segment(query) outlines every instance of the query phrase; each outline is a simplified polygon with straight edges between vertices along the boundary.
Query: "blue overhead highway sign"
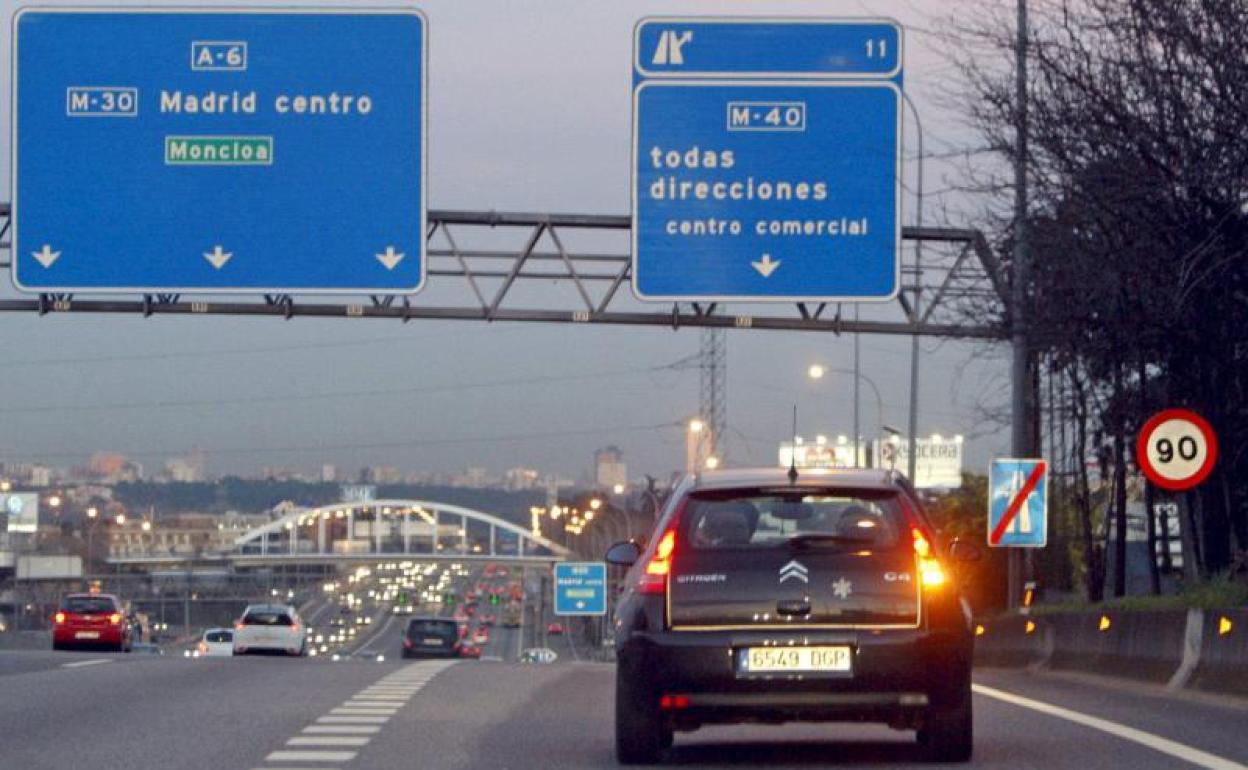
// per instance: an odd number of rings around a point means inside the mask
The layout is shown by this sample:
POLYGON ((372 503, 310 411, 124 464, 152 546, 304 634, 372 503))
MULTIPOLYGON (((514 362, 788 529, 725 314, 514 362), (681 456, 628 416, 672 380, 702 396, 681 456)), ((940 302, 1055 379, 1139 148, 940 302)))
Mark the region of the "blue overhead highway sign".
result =
POLYGON ((606 615, 606 564, 597 562, 570 563, 555 563, 554 572, 554 610, 556 615, 606 615))
POLYGON ((423 282, 425 209, 424 175, 426 21, 416 10, 97 8, 19 10, 14 20, 12 224, 13 282, 29 291, 308 292, 359 293, 417 291, 423 282))
POLYGON ((900 277, 901 30, 894 22, 839 22, 649 19, 639 24, 635 41, 633 153, 633 284, 636 295, 645 300, 774 300, 778 301, 883 300, 896 296, 900 277))

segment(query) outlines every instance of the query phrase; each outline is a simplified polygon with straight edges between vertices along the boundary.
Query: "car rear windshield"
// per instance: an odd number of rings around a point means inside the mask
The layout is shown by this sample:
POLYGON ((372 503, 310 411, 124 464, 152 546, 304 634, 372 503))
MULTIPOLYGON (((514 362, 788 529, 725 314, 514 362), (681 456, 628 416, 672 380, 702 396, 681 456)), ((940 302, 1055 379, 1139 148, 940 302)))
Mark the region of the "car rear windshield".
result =
POLYGON ((438 636, 454 638, 457 634, 457 627, 454 620, 415 620, 409 623, 407 630, 408 637, 413 639, 423 636, 438 636))
POLYGON ((212 643, 228 643, 233 641, 233 634, 229 631, 214 631, 205 634, 205 641, 212 643))
POLYGON ((685 539, 695 550, 769 548, 787 544, 814 547, 866 547, 876 549, 892 549, 905 542, 901 536, 907 520, 896 492, 880 490, 752 488, 729 490, 711 490, 693 493, 683 515, 685 539))
POLYGON ((242 621, 244 625, 283 626, 289 626, 293 624, 293 620, 287 613, 280 611, 258 610, 246 613, 242 621))
POLYGON ((63 601, 62 610, 66 612, 81 614, 89 614, 112 613, 116 611, 116 606, 111 598, 95 596, 85 597, 68 597, 63 601))

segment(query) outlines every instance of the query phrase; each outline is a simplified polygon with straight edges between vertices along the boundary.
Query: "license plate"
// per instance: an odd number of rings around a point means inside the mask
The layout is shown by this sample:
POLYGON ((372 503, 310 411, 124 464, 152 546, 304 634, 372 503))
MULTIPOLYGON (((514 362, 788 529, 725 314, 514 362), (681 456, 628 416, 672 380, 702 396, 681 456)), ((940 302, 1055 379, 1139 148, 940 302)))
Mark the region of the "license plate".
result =
POLYGON ((433 646, 440 646, 443 644, 443 640, 440 638, 424 638, 422 641, 423 644, 433 646))
POLYGON ((754 647, 742 649, 739 654, 739 669, 741 673, 749 674, 758 673, 801 673, 805 672, 846 673, 851 672, 851 652, 849 646, 797 646, 793 647, 754 647))
POLYGON ((81 632, 76 632, 75 637, 77 639, 98 639, 100 635, 99 632, 91 631, 79 631, 81 632))

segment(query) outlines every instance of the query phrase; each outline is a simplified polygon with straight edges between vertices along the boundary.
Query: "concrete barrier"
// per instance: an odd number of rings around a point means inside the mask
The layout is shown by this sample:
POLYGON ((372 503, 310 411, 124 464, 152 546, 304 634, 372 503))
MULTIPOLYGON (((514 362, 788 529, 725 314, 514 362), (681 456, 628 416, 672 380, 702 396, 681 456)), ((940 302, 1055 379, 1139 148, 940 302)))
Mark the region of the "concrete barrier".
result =
POLYGON ((1209 691, 1237 695, 1248 695, 1248 609, 1219 611, 1205 611, 1200 635, 1199 656, 1189 681, 1189 686, 1209 691))
POLYGON ((1248 697, 1248 610, 1229 610, 1117 611, 1043 614, 1030 617, 1010 616, 978 621, 975 656, 977 665, 1078 671, 1168 685, 1172 689, 1193 688, 1248 697))

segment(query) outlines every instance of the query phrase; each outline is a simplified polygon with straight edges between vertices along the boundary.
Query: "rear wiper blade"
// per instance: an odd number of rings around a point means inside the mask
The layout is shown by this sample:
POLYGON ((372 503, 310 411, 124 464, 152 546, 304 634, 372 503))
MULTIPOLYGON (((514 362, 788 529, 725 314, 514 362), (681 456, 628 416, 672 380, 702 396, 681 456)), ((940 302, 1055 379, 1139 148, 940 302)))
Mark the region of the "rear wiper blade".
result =
POLYGON ((860 546, 874 544, 874 538, 867 538, 821 533, 807 533, 791 536, 786 541, 787 546, 799 548, 816 545, 835 545, 860 546))

